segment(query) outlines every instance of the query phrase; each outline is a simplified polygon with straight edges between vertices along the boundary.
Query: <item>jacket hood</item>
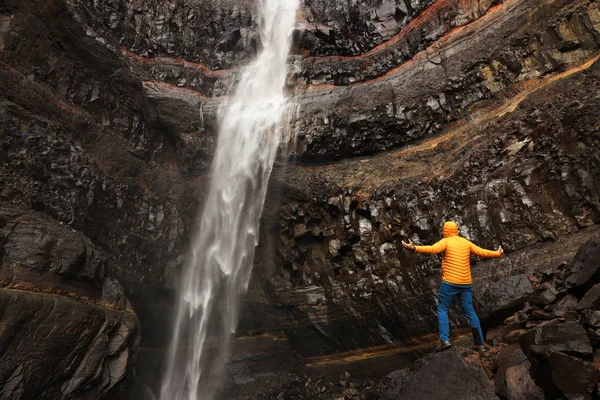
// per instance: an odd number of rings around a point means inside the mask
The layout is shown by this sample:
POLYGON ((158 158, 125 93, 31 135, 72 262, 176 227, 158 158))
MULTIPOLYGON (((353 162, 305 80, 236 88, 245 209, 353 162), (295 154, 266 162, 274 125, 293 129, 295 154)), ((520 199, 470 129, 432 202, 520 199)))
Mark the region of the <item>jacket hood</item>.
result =
POLYGON ((458 227, 456 223, 452 221, 449 221, 444 224, 443 229, 443 234, 444 238, 456 236, 458 236, 458 227))

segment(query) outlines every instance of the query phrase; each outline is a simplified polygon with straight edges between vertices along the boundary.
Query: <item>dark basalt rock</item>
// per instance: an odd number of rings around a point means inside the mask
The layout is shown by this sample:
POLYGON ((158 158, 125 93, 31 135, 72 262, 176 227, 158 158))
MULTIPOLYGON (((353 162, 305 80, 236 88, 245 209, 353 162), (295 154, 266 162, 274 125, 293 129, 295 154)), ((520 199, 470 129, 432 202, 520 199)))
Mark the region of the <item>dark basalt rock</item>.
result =
POLYGON ((592 308, 596 309, 600 308, 600 283, 594 286, 587 292, 585 294, 576 308, 581 310, 588 308, 592 308))
MULTIPOLYGON (((409 347, 413 338, 437 331, 435 300, 440 277, 439 258, 412 254, 402 249, 400 241, 409 238, 421 245, 439 241, 442 222, 448 219, 457 220, 463 234, 482 247, 495 248, 502 241, 507 252, 502 259, 472 262, 475 297, 481 303, 478 310, 488 320, 497 311, 505 313, 489 320, 495 324, 518 309, 539 290, 548 292, 543 304, 560 301, 567 295, 565 287, 557 282, 539 280, 535 287, 527 280, 534 271, 563 271, 583 242, 598 235, 594 229, 583 228, 599 222, 599 210, 584 198, 597 196, 596 179, 587 179, 576 184, 577 176, 600 176, 597 157, 587 150, 598 147, 595 134, 597 99, 587 94, 589 85, 597 84, 598 62, 580 75, 574 74, 536 92, 509 115, 453 131, 451 138, 395 153, 325 165, 306 166, 296 164, 275 171, 273 187, 284 186, 282 205, 275 198, 268 202, 276 207, 267 207, 264 249, 277 249, 275 259, 259 255, 256 272, 269 284, 274 303, 293 308, 296 321, 285 331, 300 355, 308 357, 400 342, 409 347), (489 297, 491 307, 486 309, 485 290, 495 283, 499 291, 489 297), (567 121, 577 127, 569 128, 560 124, 548 125, 542 121, 567 121), (578 99, 578 106, 562 100, 561 96, 578 99), (553 170, 571 171, 560 177, 553 170), (575 149, 569 143, 588 143, 575 149), (502 281, 508 276, 517 276, 508 283, 502 281), (308 298, 313 293, 319 293, 319 298, 308 298), (576 168, 587 171, 578 174, 576 168)), ((458 313, 451 313, 453 327, 466 326, 458 313)), ((537 317, 554 318, 553 314, 543 311, 537 317)))
POLYGON ((520 365, 527 361, 527 357, 523 352, 518 344, 514 344, 501 350, 497 357, 495 362, 497 368, 495 386, 496 393, 503 398, 507 398, 506 383, 506 370, 509 368, 520 365))
POLYGON ((0 208, 0 327, 0 397, 8 399, 31 399, 120 398, 130 383, 131 374, 137 358, 140 336, 139 323, 118 281, 111 276, 112 267, 106 254, 80 233, 39 214, 12 209, 0 208))
POLYGON ((480 289, 480 293, 477 297, 478 308, 477 309, 478 315, 482 320, 487 321, 491 320, 502 321, 508 316, 522 308, 534 292, 534 290, 527 276, 528 275, 515 275, 517 276, 504 277, 498 281, 489 283, 484 289, 480 289))
MULTIPOLYGON (((398 24, 402 28, 398 34, 369 51, 353 57, 310 57, 316 52, 311 42, 311 34, 318 34, 323 32, 317 28, 313 30, 308 26, 301 44, 301 49, 310 55, 301 61, 302 69, 294 76, 295 80, 316 85, 327 84, 345 86, 368 81, 382 76, 407 62, 430 45, 459 27, 463 27, 477 20, 488 12, 499 2, 495 0, 481 0, 470 2, 455 0, 445 1, 421 1, 414 10, 425 8, 415 19, 404 18, 409 24, 398 24)), ((428 49, 428 59, 433 63, 440 63, 444 60, 436 49, 428 49)), ((395 9, 403 16, 407 8, 401 6, 395 9)), ((389 12, 392 1, 384 1, 385 9, 389 12)), ((324 37, 334 39, 340 38, 334 33, 324 37)), ((346 7, 342 5, 335 7, 339 10, 346 7)), ((376 33, 385 34, 389 32, 384 30, 376 33)), ((363 23, 364 19, 355 22, 363 23)))
MULTIPOLYGON (((600 161, 597 131, 598 43, 600 16, 596 3, 582 0, 449 1, 369 0, 358 2, 309 0, 300 14, 288 89, 298 94, 296 161, 276 170, 264 218, 251 290, 244 300, 238 336, 232 339, 225 398, 365 398, 378 387, 360 374, 385 375, 428 353, 436 340, 436 297, 440 260, 406 253, 399 242, 408 237, 423 244, 437 240, 444 219, 457 219, 463 235, 488 248, 504 243, 507 253, 501 260, 472 262, 481 315, 492 324, 532 299, 506 326, 498 327, 495 344, 515 343, 525 334, 528 361, 503 364, 502 395, 537 399, 540 392, 528 377, 547 370, 552 381, 538 384, 554 397, 594 395, 590 346, 598 347, 595 255, 591 246, 567 269, 577 248, 588 239, 598 242, 600 161), (563 361, 580 373, 580 382, 558 365, 563 361), (335 375, 333 382, 303 374, 335 375), (339 379, 339 371, 349 370, 354 377, 339 379), (562 375, 578 384, 569 388, 562 375)), ((141 332, 127 297, 140 316, 144 343, 133 400, 156 390, 170 333, 167 319, 197 210, 205 193, 214 145, 220 99, 236 79, 236 72, 211 69, 237 67, 248 60, 258 47, 253 1, 176 0, 44 1, 7 0, 0 7, 0 204, 0 319, 0 398, 119 398, 132 377, 141 332)), ((484 375, 496 349, 479 364, 455 352, 429 356, 416 370, 393 374, 383 394, 430 398, 463 392, 495 398, 491 384, 484 375), (444 368, 448 364, 459 372, 454 381, 444 368), (439 378, 448 379, 449 390, 439 383, 439 378)), ((467 322, 452 310, 452 331, 458 341, 467 322)))
POLYGON ((600 376, 600 371, 593 364, 571 356, 558 352, 534 351, 533 354, 534 359, 531 373, 535 378, 536 382, 543 388, 549 398, 583 399, 592 399, 600 376))
MULTIPOLYGON (((590 15, 596 12, 595 8, 587 8, 583 2, 577 5, 565 0, 542 3, 532 0, 522 0, 501 11, 484 16, 479 24, 472 24, 414 56, 410 55, 410 61, 399 62, 396 69, 385 69, 391 73, 368 82, 371 77, 357 74, 351 78, 355 81, 365 80, 369 83, 334 82, 348 87, 330 87, 332 71, 338 70, 341 76, 349 75, 344 69, 345 60, 332 61, 321 70, 309 70, 315 75, 312 80, 325 83, 324 87, 314 87, 301 98, 301 119, 305 125, 300 136, 296 152, 306 162, 353 157, 379 153, 439 134, 444 127, 481 107, 488 107, 497 101, 502 102, 503 94, 516 89, 515 82, 526 82, 530 77, 551 74, 564 68, 571 62, 583 62, 589 55, 583 48, 597 48, 597 31, 588 31, 590 15), (567 37, 579 43, 578 49, 562 46, 567 37), (474 42, 467 39, 472 33, 479 39, 474 42), (563 26, 556 34, 552 33, 556 26, 563 26), (578 38, 565 32, 578 32, 578 38), (575 12, 578 17, 566 19, 575 12), (511 49, 499 53, 498 48, 511 49)), ((375 77, 384 73, 375 71, 375 77)))
POLYGON ((594 327, 600 327, 600 310, 585 310, 583 314, 585 318, 585 322, 591 326, 594 327))
POLYGON ((396 399, 400 398, 404 385, 410 376, 410 370, 405 369, 403 370, 393 371, 387 375, 383 381, 379 386, 378 391, 378 395, 371 397, 383 400, 388 400, 396 399))
POLYGON ((550 398, 559 398, 563 396, 569 399, 591 399, 600 375, 600 371, 592 364, 581 359, 581 357, 590 359, 593 352, 588 334, 582 326, 574 322, 560 323, 556 320, 543 324, 519 338, 519 343, 531 363, 531 373, 537 383, 550 398))
POLYGON ((530 374, 529 370, 531 364, 527 361, 523 363, 509 368, 505 372, 505 397, 499 396, 508 400, 546 400, 547 398, 543 390, 538 386, 536 384, 530 374))
POLYGON ((503 399, 514 400, 535 400, 533 399, 545 400, 544 392, 535 384, 529 373, 529 369, 531 365, 519 345, 514 344, 501 350, 496 359, 497 370, 495 378, 495 390, 497 395, 503 399))
POLYGON ((497 399, 492 385, 478 361, 470 362, 463 358, 459 350, 453 349, 436 354, 432 354, 419 361, 415 366, 415 371, 407 378, 399 397, 408 400, 457 399, 474 400, 497 399))
POLYGON ((532 352, 540 353, 545 352, 562 352, 582 357, 591 356, 593 351, 588 337, 584 328, 579 323, 571 322, 561 323, 557 321, 551 321, 540 326, 520 337, 519 342, 525 353, 529 354, 532 352))
POLYGON ((389 39, 403 28, 412 20, 437 0, 375 0, 361 1, 354 4, 336 1, 318 0, 307 0, 304 5, 304 18, 308 26, 304 37, 301 46, 315 56, 332 55, 337 56, 341 55, 345 56, 362 54, 371 49, 385 40, 389 39))
POLYGON ((588 241, 581 247, 574 260, 571 273, 567 279, 567 283, 571 286, 573 292, 583 294, 595 284, 600 283, 600 244, 595 241, 588 241))
POLYGON ((141 56, 150 57, 163 56, 180 57, 190 61, 201 62, 214 69, 229 68, 249 60, 259 45, 254 9, 256 4, 248 0, 237 1, 227 0, 202 0, 198 1, 182 0, 156 1, 158 0, 127 1, 123 2, 115 0, 105 2, 87 1, 83 2, 83 11, 94 16, 89 22, 93 27, 108 36, 116 39, 127 48, 141 56))
POLYGON ((0 353, 2 360, 0 367, 0 396, 7 399, 37 399, 44 400, 86 398, 121 398, 130 382, 140 339, 138 321, 134 314, 109 309, 91 304, 87 304, 61 296, 0 289, 1 330, 0 353))
POLYGON ((13 269, 34 270, 39 273, 49 272, 56 275, 63 276, 67 279, 73 279, 101 284, 108 268, 106 256, 98 251, 87 238, 82 238, 81 235, 65 227, 49 225, 41 218, 25 214, 16 210, 0 209, 0 229, 3 245, 3 253, 2 262, 4 266, 3 273, 11 272, 10 278, 14 282, 18 277, 13 269))

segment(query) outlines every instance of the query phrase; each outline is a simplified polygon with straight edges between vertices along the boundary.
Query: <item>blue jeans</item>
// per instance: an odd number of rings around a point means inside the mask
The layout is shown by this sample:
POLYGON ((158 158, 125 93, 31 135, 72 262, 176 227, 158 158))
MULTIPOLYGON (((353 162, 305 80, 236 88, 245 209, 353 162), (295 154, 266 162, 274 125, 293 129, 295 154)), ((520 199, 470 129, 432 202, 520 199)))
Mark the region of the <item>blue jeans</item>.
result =
POLYGON ((440 335, 440 341, 449 341, 450 330, 449 326, 448 313, 453 301, 456 296, 460 296, 465 315, 469 320, 472 330, 474 342, 477 346, 483 344, 483 336, 479 319, 473 307, 473 295, 471 286, 455 286, 442 281, 439 292, 438 305, 438 316, 440 335))

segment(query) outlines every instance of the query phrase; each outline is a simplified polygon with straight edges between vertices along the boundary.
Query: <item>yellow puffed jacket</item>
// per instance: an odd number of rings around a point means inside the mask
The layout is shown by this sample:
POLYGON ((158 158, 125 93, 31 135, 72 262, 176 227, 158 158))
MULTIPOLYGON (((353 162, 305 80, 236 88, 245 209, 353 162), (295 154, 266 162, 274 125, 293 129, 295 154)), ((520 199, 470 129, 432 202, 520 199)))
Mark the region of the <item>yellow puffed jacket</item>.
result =
POLYGON ((455 222, 449 221, 444 224, 443 231, 444 238, 438 242, 431 246, 415 246, 415 251, 419 253, 436 254, 444 252, 441 268, 442 268, 442 280, 449 283, 460 284, 472 284, 470 264, 470 254, 485 258, 493 258, 502 256, 499 251, 492 251, 481 248, 472 243, 467 239, 458 236, 458 227, 455 222))

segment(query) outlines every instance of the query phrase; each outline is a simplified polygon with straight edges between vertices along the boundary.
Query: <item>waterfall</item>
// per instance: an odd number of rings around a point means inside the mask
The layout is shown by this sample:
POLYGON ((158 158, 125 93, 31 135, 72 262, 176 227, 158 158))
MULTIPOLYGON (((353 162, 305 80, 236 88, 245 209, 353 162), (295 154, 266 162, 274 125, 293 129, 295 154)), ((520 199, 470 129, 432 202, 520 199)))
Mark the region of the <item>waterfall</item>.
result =
POLYGON ((227 340, 235 331, 238 319, 239 297, 247 291, 255 248, 258 243, 259 223, 266 195, 268 182, 280 143, 285 140, 289 127, 284 118, 291 116, 291 107, 286 99, 285 88, 288 56, 299 0, 260 0, 259 4, 261 49, 255 61, 243 70, 235 93, 222 107, 218 143, 212 167, 212 177, 199 226, 180 285, 179 300, 174 323, 173 336, 168 355, 167 366, 161 388, 161 400, 211 400, 215 395, 219 385, 210 385, 222 376, 225 358, 229 355, 227 340))

